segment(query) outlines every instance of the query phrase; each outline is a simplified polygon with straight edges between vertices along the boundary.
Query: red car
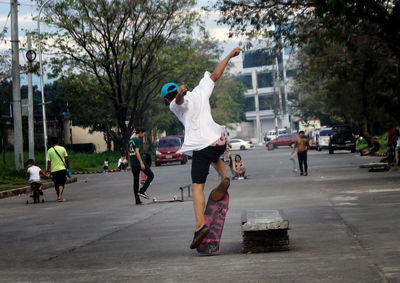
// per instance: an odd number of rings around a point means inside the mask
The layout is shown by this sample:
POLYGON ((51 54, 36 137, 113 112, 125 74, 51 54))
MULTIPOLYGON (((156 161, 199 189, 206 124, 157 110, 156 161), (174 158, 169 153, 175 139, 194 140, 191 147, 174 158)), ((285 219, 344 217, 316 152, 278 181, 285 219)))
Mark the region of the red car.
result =
POLYGON ((179 136, 168 136, 161 138, 158 142, 156 150, 156 158, 155 165, 158 166, 170 162, 181 162, 181 164, 185 164, 188 159, 186 155, 181 153, 176 153, 182 146, 183 142, 183 138, 179 136))
POLYGON ((288 146, 293 147, 298 137, 298 135, 296 134, 287 134, 279 136, 278 137, 268 142, 266 146, 269 148, 271 147, 275 148, 279 146, 288 146))

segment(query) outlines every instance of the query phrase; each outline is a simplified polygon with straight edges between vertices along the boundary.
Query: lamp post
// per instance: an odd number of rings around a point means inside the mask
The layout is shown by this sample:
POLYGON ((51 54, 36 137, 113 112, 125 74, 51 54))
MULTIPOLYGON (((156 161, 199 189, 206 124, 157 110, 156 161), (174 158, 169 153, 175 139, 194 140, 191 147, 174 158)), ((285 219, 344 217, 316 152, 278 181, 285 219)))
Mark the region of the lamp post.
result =
POLYGON ((46 170, 47 168, 47 135, 46 114, 45 105, 44 84, 43 72, 42 59, 41 43, 40 36, 40 17, 42 10, 46 4, 53 0, 46 0, 42 5, 39 10, 37 21, 38 37, 38 54, 39 56, 40 74, 41 94, 42 102, 43 127, 44 140, 45 158, 46 170))

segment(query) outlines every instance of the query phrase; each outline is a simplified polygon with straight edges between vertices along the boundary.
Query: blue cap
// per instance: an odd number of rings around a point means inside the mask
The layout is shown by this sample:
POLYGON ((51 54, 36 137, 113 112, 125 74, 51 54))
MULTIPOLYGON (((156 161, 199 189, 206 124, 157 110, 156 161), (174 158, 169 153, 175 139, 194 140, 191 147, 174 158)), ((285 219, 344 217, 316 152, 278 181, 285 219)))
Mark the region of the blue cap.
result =
POLYGON ((173 92, 178 90, 178 85, 174 83, 168 83, 166 84, 162 87, 161 92, 162 99, 163 99, 169 94, 173 92))

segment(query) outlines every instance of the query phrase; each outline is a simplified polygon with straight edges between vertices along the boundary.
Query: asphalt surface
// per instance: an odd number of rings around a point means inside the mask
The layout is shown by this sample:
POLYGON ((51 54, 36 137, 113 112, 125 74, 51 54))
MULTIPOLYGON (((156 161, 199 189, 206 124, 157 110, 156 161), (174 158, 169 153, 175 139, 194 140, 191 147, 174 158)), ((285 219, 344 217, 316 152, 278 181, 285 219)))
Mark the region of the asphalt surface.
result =
MULTIPOLYGON (((46 203, 26 206, 27 195, 0 200, 0 282, 400 282, 400 171, 373 172, 358 167, 361 163, 376 162, 379 158, 363 157, 343 151, 330 156, 326 151, 309 153, 309 176, 305 177, 292 173, 288 147, 269 152, 264 147, 240 152, 247 167, 249 179, 230 182, 230 205, 221 242, 221 255, 210 257, 198 256, 189 246, 193 236, 194 218, 191 201, 154 204, 148 201, 142 206, 135 206, 132 190, 132 176, 131 172, 109 173, 78 177, 80 182, 67 186, 64 196, 68 201, 59 204, 53 189, 45 191, 46 203), (290 223, 290 251, 254 254, 241 254, 240 212, 246 209, 281 209, 288 216, 290 223)), ((178 187, 190 183, 190 162, 185 165, 170 165, 152 168, 156 176, 147 193, 160 199, 168 199, 180 194, 178 187)), ((206 187, 207 195, 218 182, 217 174, 211 168, 206 187)))

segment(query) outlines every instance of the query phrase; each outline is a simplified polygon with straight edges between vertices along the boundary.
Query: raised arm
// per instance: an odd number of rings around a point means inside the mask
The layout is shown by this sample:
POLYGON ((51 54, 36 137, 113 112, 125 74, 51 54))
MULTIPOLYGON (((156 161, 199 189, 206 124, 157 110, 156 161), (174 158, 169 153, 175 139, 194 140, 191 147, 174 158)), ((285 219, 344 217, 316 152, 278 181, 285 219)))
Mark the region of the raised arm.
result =
POLYGON ((215 69, 211 75, 210 78, 215 82, 220 78, 224 71, 227 65, 231 58, 238 56, 242 50, 241 48, 235 48, 227 55, 225 59, 223 59, 215 69))

